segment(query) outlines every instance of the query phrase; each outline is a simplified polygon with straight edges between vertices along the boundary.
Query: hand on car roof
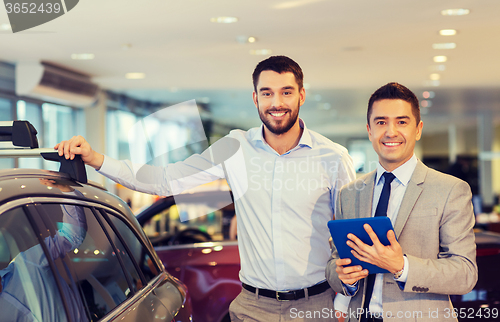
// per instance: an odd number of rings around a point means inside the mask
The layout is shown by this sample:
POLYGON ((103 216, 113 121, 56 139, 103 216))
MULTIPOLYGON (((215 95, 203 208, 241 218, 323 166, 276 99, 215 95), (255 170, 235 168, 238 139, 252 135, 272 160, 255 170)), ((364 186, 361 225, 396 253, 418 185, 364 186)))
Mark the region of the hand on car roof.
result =
POLYGON ((104 155, 101 154, 93 150, 88 142, 83 137, 79 135, 80 136, 73 136, 71 139, 62 141, 54 146, 54 149, 58 150, 58 155, 63 156, 67 159, 73 160, 76 154, 81 155, 83 162, 99 170, 104 160, 104 155))

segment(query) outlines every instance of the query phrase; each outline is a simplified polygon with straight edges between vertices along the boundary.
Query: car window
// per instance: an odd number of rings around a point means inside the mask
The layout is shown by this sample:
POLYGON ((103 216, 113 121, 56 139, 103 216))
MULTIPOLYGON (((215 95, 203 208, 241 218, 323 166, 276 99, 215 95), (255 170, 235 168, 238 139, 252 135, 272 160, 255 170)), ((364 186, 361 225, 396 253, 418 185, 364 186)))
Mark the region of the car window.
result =
POLYGON ((124 260, 126 270, 134 282, 134 286, 137 290, 143 287, 153 278, 159 274, 161 270, 150 260, 150 256, 145 246, 138 238, 127 224, 111 212, 105 211, 105 213, 109 219, 113 227, 107 226, 113 235, 115 229, 121 238, 117 240, 117 245, 123 250, 121 253, 124 260))
POLYGON ((146 246, 136 235, 130 227, 126 223, 116 216, 111 213, 107 212, 111 221, 115 227, 122 237, 128 248, 130 253, 141 272, 144 276, 146 283, 161 273, 162 269, 151 259, 151 255, 148 250, 146 246))
MULTIPOLYGON (((133 278, 125 275, 120 260, 126 266, 130 266, 126 257, 121 256, 124 252, 124 248, 117 237, 109 228, 98 212, 86 207, 54 204, 44 204, 39 206, 39 212, 45 214, 44 218, 48 218, 47 226, 51 225, 59 232, 66 230, 65 236, 72 234, 68 239, 72 245, 71 251, 63 258, 59 258, 55 260, 58 274, 62 276, 70 288, 76 288, 84 300, 85 306, 92 321, 96 321, 104 316, 134 293, 136 289, 133 282, 133 278), (68 219, 71 215, 74 219, 68 219), (71 220, 69 228, 67 224, 71 220)), ((137 274, 133 277, 138 278, 137 274)))
MULTIPOLYGON (((79 309, 83 309, 78 297, 73 294, 71 298, 61 299, 59 288, 63 283, 58 283, 50 267, 51 261, 46 257, 47 251, 57 244, 57 236, 51 236, 46 232, 42 232, 41 239, 36 238, 38 234, 33 230, 24 208, 20 207, 7 211, 0 215, 0 249, 2 253, 0 265, 1 288, 0 297, 0 321, 18 321, 31 320, 36 321, 66 321, 67 317, 63 303, 73 301, 79 309)), ((81 320, 86 320, 86 313, 82 310, 75 310, 74 314, 83 314, 81 320)), ((57 252, 53 252, 55 257, 57 252)))

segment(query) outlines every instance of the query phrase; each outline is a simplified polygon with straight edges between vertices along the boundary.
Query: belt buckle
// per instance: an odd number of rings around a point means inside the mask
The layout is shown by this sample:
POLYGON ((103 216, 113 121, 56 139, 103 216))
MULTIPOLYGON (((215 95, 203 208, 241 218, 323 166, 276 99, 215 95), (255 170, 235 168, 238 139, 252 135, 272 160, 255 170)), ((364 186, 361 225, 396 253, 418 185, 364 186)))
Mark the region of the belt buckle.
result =
POLYGON ((276 291, 276 299, 281 302, 282 301, 291 301, 287 299, 281 299, 280 296, 281 293, 289 293, 287 292, 282 292, 276 291))

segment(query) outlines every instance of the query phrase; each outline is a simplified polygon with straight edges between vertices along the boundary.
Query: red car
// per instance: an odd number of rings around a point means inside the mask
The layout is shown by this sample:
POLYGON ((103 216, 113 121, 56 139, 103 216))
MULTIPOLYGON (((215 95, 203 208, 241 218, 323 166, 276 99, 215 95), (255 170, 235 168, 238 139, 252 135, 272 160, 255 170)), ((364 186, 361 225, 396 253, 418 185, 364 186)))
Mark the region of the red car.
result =
MULTIPOLYGON (((201 217, 181 223, 179 217, 185 210, 198 211, 195 209, 210 207, 216 209, 227 196, 228 191, 207 191, 183 196, 183 204, 176 207, 174 197, 162 198, 140 213, 137 218, 151 240, 156 251, 168 271, 187 285, 192 302, 193 318, 195 322, 229 322, 229 304, 241 292, 241 284, 239 280, 239 255, 236 241, 223 241, 228 239, 231 222, 234 215, 234 208, 230 205, 201 217)), ((466 295, 452 295, 451 298, 459 321, 497 321, 500 316, 500 280, 498 276, 498 267, 500 263, 500 234, 476 230, 477 260, 479 272, 479 280, 474 289, 466 295)))
POLYGON ((137 218, 155 247, 156 252, 169 272, 186 284, 191 300, 193 311, 193 321, 198 322, 229 322, 229 306, 232 301, 241 291, 241 284, 239 280, 240 263, 237 242, 236 240, 229 240, 231 222, 234 217, 234 208, 232 203, 227 204, 231 194, 227 191, 207 191, 198 193, 182 195, 182 203, 176 203, 173 197, 161 198, 149 207, 138 214, 137 218), (179 220, 187 212, 196 213, 206 211, 210 213, 204 216, 199 216, 183 223, 179 220))

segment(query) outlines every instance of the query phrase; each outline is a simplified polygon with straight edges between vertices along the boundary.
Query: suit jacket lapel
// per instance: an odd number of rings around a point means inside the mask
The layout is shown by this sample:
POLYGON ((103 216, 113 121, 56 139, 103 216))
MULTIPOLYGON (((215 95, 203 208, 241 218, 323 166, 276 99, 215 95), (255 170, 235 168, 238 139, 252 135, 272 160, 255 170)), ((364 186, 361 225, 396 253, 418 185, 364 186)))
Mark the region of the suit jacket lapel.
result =
POLYGON ((374 186, 376 174, 376 170, 367 175, 363 181, 364 186, 357 191, 358 196, 357 197, 357 205, 356 218, 371 217, 372 215, 372 203, 374 186))
POLYGON ((402 231, 411 212, 423 189, 421 186, 425 179, 428 169, 419 159, 418 161, 413 174, 409 182, 398 213, 395 224, 394 228, 397 239, 402 231))

